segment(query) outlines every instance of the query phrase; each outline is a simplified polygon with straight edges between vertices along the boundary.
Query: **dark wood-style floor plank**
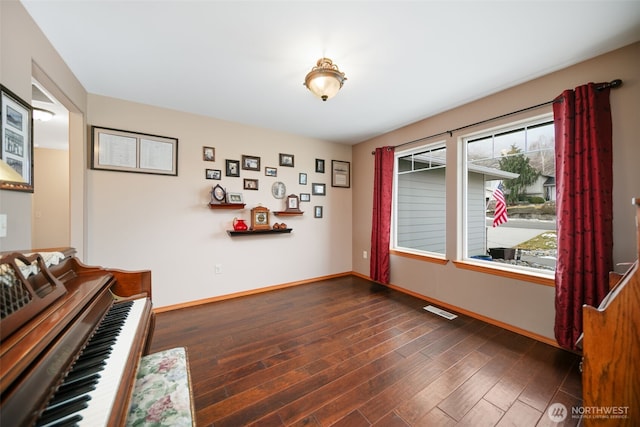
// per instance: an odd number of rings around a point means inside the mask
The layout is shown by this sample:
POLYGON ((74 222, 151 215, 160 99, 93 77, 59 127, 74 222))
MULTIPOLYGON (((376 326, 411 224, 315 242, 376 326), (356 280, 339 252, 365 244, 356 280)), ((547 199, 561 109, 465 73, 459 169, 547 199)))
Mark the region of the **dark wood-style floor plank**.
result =
MULTIPOLYGON (((295 426, 374 426, 389 427, 465 425, 476 426, 516 425, 521 426, 550 425, 545 410, 552 402, 562 403, 569 408, 581 404, 581 384, 577 356, 463 315, 451 321, 423 310, 424 301, 374 284, 355 276, 346 276, 285 289, 158 314, 151 349, 155 351, 181 346, 188 351, 198 426, 266 427, 295 426)), ((567 425, 576 425, 578 420, 571 420, 567 425)))

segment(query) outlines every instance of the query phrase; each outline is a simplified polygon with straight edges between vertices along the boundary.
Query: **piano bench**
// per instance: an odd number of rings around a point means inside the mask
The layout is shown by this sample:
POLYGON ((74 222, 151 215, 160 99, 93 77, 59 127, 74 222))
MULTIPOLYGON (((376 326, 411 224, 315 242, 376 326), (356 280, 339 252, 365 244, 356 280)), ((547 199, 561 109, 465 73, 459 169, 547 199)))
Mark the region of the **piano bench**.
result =
POLYGON ((188 362, 186 349, 181 347, 158 352, 142 357, 136 378, 127 422, 127 426, 143 426, 147 425, 176 427, 181 426, 195 426, 195 418, 188 362))

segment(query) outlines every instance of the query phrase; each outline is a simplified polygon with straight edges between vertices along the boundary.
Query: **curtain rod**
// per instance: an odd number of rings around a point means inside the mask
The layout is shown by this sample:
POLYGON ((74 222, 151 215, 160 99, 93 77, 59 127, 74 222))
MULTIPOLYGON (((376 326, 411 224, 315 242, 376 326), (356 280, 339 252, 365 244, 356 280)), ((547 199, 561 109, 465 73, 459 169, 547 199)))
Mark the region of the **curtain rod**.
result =
MULTIPOLYGON (((394 148, 400 147, 444 135, 448 135, 451 137, 454 132, 482 124, 500 119, 527 111, 535 109, 552 104, 557 101, 556 99, 514 111, 487 119, 450 130, 445 131, 396 145, 394 148)), ((622 84, 622 79, 616 79, 610 82, 602 84, 596 87, 597 90, 602 90, 608 88, 619 88, 622 84)), ((374 155, 376 151, 372 151, 371 154, 374 155)))

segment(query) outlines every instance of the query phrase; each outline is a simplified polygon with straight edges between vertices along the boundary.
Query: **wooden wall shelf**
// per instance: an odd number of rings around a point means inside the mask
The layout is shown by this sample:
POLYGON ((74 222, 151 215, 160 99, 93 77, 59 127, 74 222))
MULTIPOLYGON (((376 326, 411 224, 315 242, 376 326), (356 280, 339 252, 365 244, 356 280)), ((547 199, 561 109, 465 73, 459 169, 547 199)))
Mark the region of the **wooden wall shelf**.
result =
POLYGON ((257 230, 237 231, 231 230, 227 230, 228 234, 233 237, 238 236, 260 235, 269 234, 286 234, 291 233, 292 229, 288 228, 286 229, 279 229, 257 230))
POLYGON ((217 204, 211 203, 209 205, 210 209, 244 209, 245 205, 244 203, 221 203, 217 204))
POLYGON ((299 216, 304 214, 304 212, 300 211, 299 212, 289 211, 277 211, 272 213, 277 216, 299 216))

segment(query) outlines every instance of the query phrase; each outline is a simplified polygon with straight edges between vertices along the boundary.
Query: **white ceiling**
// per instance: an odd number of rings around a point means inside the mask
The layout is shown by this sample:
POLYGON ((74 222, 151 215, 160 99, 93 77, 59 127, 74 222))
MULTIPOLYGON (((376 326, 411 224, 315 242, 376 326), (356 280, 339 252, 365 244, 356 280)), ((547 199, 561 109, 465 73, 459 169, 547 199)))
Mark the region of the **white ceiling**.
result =
POLYGON ((208 1, 20 0, 88 92, 346 144, 353 144, 639 40, 640 40, 640 1, 368 1, 208 1), (315 97, 302 85, 306 74, 322 55, 331 58, 348 77, 338 96, 324 103, 315 97))

